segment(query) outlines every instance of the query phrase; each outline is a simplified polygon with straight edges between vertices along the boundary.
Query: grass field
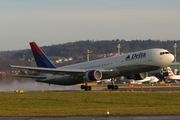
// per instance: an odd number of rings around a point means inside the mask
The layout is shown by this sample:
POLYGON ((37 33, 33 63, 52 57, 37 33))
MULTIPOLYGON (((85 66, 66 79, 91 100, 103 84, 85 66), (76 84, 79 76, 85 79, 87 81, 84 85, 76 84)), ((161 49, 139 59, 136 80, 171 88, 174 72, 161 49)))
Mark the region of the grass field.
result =
POLYGON ((111 115, 151 115, 172 114, 180 114, 180 93, 176 92, 159 93, 155 92, 115 92, 111 91, 103 92, 92 92, 94 91, 87 92, 84 91, 80 92, 42 92, 8 93, 0 93, 0 116, 59 116, 90 115, 106 115, 106 111, 109 110, 111 115))

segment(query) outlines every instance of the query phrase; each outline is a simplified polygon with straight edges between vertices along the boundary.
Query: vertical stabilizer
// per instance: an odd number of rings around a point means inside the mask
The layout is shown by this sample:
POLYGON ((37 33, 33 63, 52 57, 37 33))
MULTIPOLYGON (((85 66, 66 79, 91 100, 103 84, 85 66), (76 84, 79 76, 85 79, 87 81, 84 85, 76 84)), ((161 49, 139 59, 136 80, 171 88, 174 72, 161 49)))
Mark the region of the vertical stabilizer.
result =
POLYGON ((35 42, 31 42, 29 43, 34 56, 36 63, 38 67, 49 68, 56 68, 51 62, 41 49, 39 48, 35 42))
POLYGON ((171 68, 169 67, 167 67, 168 74, 167 78, 169 78, 173 76, 174 76, 174 74, 171 68))

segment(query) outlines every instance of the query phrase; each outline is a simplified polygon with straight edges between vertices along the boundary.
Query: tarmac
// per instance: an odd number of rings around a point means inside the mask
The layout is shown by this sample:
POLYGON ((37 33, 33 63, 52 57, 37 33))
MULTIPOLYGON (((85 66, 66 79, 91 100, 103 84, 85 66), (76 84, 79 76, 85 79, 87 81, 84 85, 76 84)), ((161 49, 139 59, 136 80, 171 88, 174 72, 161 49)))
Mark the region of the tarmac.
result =
MULTIPOLYGON (((30 117, 32 116, 26 117, 0 117, 0 120, 37 120, 180 120, 180 115, 146 115, 139 115, 135 116, 66 116, 62 117, 58 116, 54 117, 55 116, 45 117, 30 117)), ((180 92, 180 84, 166 84, 160 85, 162 84, 158 84, 153 86, 147 85, 135 85, 132 87, 131 85, 131 87, 127 85, 119 85, 119 86, 118 90, 115 91, 119 92, 124 92, 129 91, 134 92, 138 91, 136 92, 180 92)), ((100 86, 96 87, 92 87, 92 92, 104 91, 104 92, 108 91, 112 91, 113 90, 109 90, 104 86, 100 86)), ((82 91, 79 87, 79 90, 71 90, 73 89, 67 90, 55 90, 43 91, 46 92, 77 92, 82 91)), ((25 89, 25 92, 33 92, 31 91, 26 91, 25 89)), ((33 91, 36 92, 40 92, 38 91, 33 91)), ((85 90, 84 92, 86 92, 85 90)))
POLYGON ((62 117, 0 117, 0 120, 180 120, 180 115, 157 115, 155 116, 78 116, 62 117))

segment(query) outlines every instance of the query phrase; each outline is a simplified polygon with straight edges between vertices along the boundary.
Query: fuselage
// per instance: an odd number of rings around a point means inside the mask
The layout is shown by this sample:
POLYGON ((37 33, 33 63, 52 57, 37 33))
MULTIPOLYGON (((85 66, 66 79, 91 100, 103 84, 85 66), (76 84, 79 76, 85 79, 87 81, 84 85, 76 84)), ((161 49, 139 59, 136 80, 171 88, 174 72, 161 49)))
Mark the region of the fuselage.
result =
POLYGON ((180 80, 180 75, 175 75, 167 77, 167 79, 172 80, 180 80))
POLYGON ((167 79, 172 80, 180 80, 180 75, 175 75, 170 67, 167 67, 168 74, 167 79))
MULTIPOLYGON (((174 56, 168 51, 164 49, 156 48, 155 49, 151 49, 140 51, 130 53, 101 59, 94 60, 87 62, 79 63, 65 66, 57 68, 58 69, 77 69, 94 70, 98 69, 99 70, 112 70, 113 72, 107 74, 103 74, 103 75, 102 79, 106 79, 113 78, 121 76, 125 76, 143 72, 147 72, 159 69, 160 68, 165 67, 174 61, 174 56)), ((47 74, 46 73, 47 79, 41 80, 36 80, 39 82, 45 82, 51 84, 67 85, 71 85, 81 83, 85 82, 84 81, 82 77, 77 78, 73 76, 67 75, 62 75, 64 76, 59 75, 47 74)))
POLYGON ((145 79, 141 80, 133 80, 129 82, 132 84, 142 84, 143 82, 156 83, 160 80, 154 76, 149 76, 151 77, 146 77, 145 79))

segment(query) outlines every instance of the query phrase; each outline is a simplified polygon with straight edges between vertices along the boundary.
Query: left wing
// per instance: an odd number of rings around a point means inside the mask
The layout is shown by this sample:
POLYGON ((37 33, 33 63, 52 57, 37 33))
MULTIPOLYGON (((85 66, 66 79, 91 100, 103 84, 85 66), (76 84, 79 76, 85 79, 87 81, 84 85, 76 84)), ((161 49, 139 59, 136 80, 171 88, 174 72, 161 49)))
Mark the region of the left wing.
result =
POLYGON ((76 73, 74 74, 80 73, 84 73, 87 71, 83 69, 63 69, 53 68, 49 68, 35 67, 24 66, 10 65, 9 67, 21 69, 25 69, 33 71, 46 73, 55 74, 62 75, 67 74, 71 74, 76 73))
MULTIPOLYGON (((21 66, 14 65, 10 65, 9 67, 21 69, 25 69, 33 71, 47 73, 59 75, 66 75, 64 74, 75 75, 80 74, 84 74, 89 70, 83 69, 69 69, 55 68, 47 68, 35 67, 21 66)), ((107 74, 113 72, 113 70, 100 70, 102 73, 107 74)))
POLYGON ((10 75, 13 77, 18 77, 27 78, 31 78, 42 79, 46 79, 48 77, 44 76, 39 76, 27 75, 10 75))

